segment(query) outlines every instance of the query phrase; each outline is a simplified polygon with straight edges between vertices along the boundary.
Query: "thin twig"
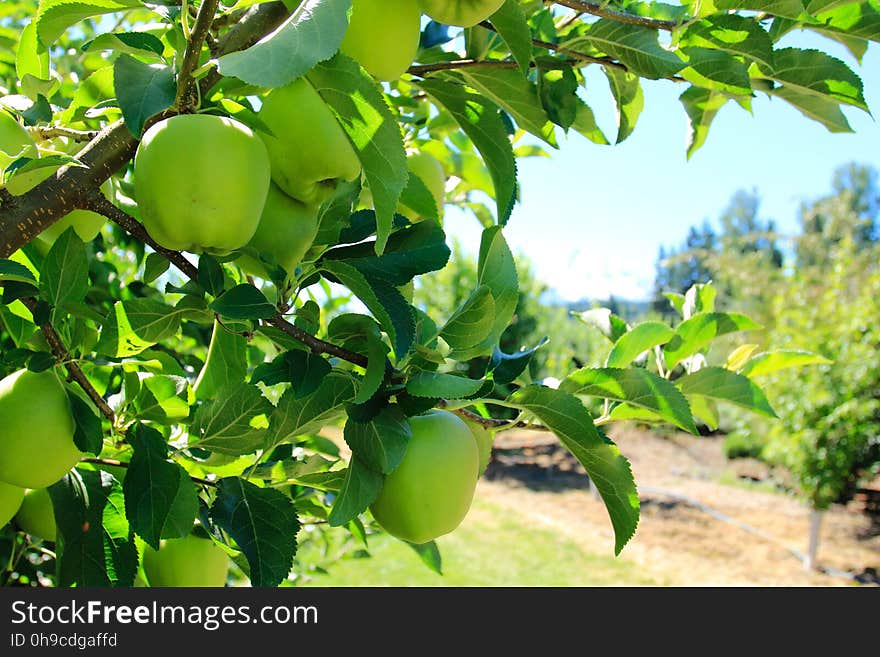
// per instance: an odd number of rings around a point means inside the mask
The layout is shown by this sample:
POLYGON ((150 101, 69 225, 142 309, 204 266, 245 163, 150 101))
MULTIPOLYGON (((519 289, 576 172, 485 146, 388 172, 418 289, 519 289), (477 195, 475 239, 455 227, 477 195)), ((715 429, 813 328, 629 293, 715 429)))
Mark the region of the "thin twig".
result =
POLYGON ((220 0, 203 0, 188 42, 178 76, 178 87, 176 105, 179 111, 184 112, 191 111, 197 107, 199 95, 196 89, 196 83, 192 73, 198 68, 202 48, 211 28, 220 0))
POLYGON ((36 131, 40 138, 47 140, 58 137, 62 137, 70 139, 75 142, 87 143, 96 138, 101 132, 97 130, 79 130, 58 126, 50 126, 48 127, 39 127, 36 131))
MULTIPOLYGON (((65 366, 71 379, 75 381, 95 404, 111 424, 115 424, 115 413, 89 381, 82 370, 67 350, 53 325, 48 322, 39 326, 57 361, 65 366)), ((34 314, 37 307, 38 301, 32 297, 21 298, 21 302, 34 314)))
POLYGON ((680 25, 674 21, 655 19, 631 14, 608 8, 599 4, 577 0, 555 0, 555 4, 567 7, 573 10, 611 20, 617 22, 652 29, 672 31, 680 25))

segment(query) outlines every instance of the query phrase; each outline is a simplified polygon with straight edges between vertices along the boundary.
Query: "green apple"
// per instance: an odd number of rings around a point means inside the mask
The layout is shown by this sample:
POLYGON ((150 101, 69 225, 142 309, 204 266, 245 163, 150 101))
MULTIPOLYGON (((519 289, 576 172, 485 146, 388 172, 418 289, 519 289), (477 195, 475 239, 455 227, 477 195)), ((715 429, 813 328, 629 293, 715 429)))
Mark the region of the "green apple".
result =
MULTIPOLYGON (((27 131, 14 117, 0 108, 0 177, 11 163, 21 157, 37 158, 38 154, 35 143, 27 131)), ((0 178, 0 187, 2 187, 2 178, 0 178)))
POLYGON ((23 501, 16 517, 16 523, 21 530, 28 534, 41 539, 54 542, 56 540, 57 530, 54 511, 50 495, 46 488, 32 490, 28 490, 25 494, 23 501))
POLYGON ((409 419, 412 435, 402 461, 396 470, 387 475, 378 497, 371 507, 374 518, 391 535, 416 544, 427 542, 456 529, 466 515, 471 505, 478 477, 479 453, 473 434, 463 420, 448 411, 436 410, 409 419))
POLYGON ((473 435, 477 445, 479 453, 479 473, 481 477, 485 472, 491 459, 492 447, 495 433, 475 422, 466 422, 473 435))
POLYGON ((340 48, 342 52, 357 60, 368 72, 379 80, 390 81, 398 79, 411 65, 418 50, 421 28, 421 9, 418 0, 354 0, 349 24, 340 48))
POLYGON ((300 78, 287 85, 274 89, 265 98, 258 116, 273 134, 259 133, 266 145, 271 163, 272 178, 284 193, 308 205, 319 205, 331 195, 339 180, 352 181, 360 176, 361 164, 352 144, 331 110, 306 78, 300 78))
POLYGON ((134 165, 135 194, 145 229, 158 244, 168 249, 223 254, 244 247, 256 231, 268 192, 270 176, 269 158, 264 145, 248 127, 235 119, 203 114, 176 116, 154 124, 144 135, 136 153, 134 165))
POLYGON ((0 482, 0 527, 4 526, 14 517, 21 505, 25 492, 23 488, 0 482))
POLYGON ((193 535, 184 538, 162 540, 158 551, 145 544, 143 552, 143 568, 150 587, 223 587, 226 582, 229 560, 226 552, 211 540, 193 535))
MULTIPOLYGON (((425 152, 415 152, 408 156, 407 164, 410 175, 415 175, 423 182, 434 198, 438 211, 438 215, 442 220, 445 201, 446 175, 442 164, 431 155, 425 152)), ((415 211, 400 203, 397 212, 416 222, 422 219, 415 211)))
POLYGON ((448 25, 464 27, 471 27, 492 16, 504 4, 505 0, 421 0, 422 11, 436 21, 448 25))
POLYGON ((0 381, 0 481, 25 488, 45 488, 62 478, 82 457, 73 440, 75 425, 64 386, 52 370, 37 373, 26 370, 19 370, 0 381))
MULTIPOLYGON (((258 253, 270 260, 274 259, 288 274, 292 274, 310 248, 318 232, 318 208, 304 204, 288 196, 272 182, 258 228, 248 245, 258 253)), ((247 253, 239 258, 238 262, 246 272, 264 279, 269 279, 269 273, 265 264, 247 253)))

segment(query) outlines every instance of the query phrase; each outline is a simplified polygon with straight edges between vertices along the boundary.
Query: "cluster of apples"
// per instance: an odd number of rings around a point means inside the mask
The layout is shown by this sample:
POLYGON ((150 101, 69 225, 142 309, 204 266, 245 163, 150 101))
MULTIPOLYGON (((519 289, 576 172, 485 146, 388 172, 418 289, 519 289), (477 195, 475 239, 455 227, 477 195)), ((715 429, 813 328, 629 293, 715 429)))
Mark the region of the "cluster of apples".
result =
POLYGON ((487 19, 504 4, 504 0, 353 0, 349 27, 341 46, 341 51, 355 59, 378 80, 391 81, 398 79, 413 62, 419 46, 422 13, 443 24, 464 27, 471 27, 487 19), (377 47, 376 38, 381 34, 384 42, 377 47))
MULTIPOLYGON (((26 370, 19 370, 0 381, 0 511, 0 527, 13 520, 17 528, 34 538, 52 542, 57 539, 57 528, 52 500, 47 488, 62 478, 83 456, 74 443, 75 422, 71 412, 65 387, 52 370, 37 373, 26 370)), ((225 551, 209 539, 192 534, 188 537, 161 541, 158 551, 144 544, 139 545, 143 560, 143 576, 137 583, 155 586, 224 586, 228 567, 228 557, 225 551)), ((125 468, 115 473, 124 480, 125 468)))

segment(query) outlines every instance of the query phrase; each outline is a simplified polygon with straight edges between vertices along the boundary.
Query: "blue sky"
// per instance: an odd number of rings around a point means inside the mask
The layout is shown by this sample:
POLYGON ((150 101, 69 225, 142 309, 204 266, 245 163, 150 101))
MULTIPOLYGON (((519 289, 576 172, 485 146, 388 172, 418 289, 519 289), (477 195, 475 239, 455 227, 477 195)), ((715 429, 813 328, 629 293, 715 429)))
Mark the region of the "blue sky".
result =
MULTIPOLYGON (((620 146, 597 146, 576 134, 562 138, 561 149, 550 158, 531 158, 519 161, 521 200, 504 232, 514 252, 525 254, 533 261, 537 275, 563 299, 604 298, 610 294, 631 299, 645 298, 650 293, 658 246, 682 242, 689 226, 707 219, 715 221, 737 189, 757 190, 762 198, 762 216, 775 218, 782 232, 795 233, 800 202, 826 194, 835 167, 854 160, 880 168, 880 127, 871 116, 854 108, 844 108, 855 134, 832 134, 779 99, 771 100, 761 93, 753 101, 753 115, 728 102, 713 122, 707 143, 687 162, 685 150, 687 119, 677 96, 687 87, 669 81, 644 82, 645 108, 633 135, 620 146)), ((880 116, 880 47, 872 43, 861 66, 838 45, 821 37, 795 35, 779 44, 821 48, 847 62, 862 77, 869 107, 880 116)), ((598 69, 588 71, 586 95, 609 139, 616 134, 614 106, 603 75, 598 69)), ((447 206, 445 229, 467 245, 479 245, 479 226, 473 216, 447 206)))

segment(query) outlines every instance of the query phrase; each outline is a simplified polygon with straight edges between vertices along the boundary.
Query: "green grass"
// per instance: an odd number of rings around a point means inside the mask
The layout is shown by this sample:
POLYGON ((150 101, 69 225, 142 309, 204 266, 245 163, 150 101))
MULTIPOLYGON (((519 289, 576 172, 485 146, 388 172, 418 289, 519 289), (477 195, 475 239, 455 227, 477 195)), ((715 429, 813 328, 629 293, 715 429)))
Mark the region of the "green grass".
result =
MULTIPOLYGON (((637 566, 627 559, 588 553, 574 542, 552 531, 533 527, 509 511, 482 501, 476 501, 466 521, 453 533, 437 540, 443 560, 443 577, 429 570, 410 547, 384 534, 371 536, 369 542, 370 558, 348 558, 331 565, 329 575, 314 574, 302 584, 312 586, 607 586, 652 585, 653 581, 641 575, 637 566)), ((309 547, 304 546, 299 555, 301 563, 312 563, 309 547)))

